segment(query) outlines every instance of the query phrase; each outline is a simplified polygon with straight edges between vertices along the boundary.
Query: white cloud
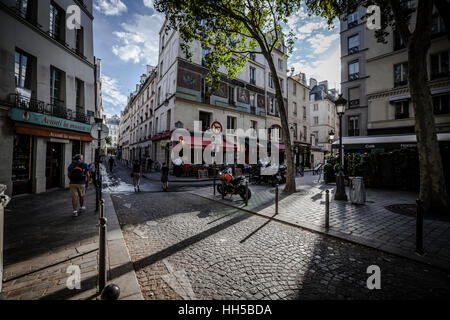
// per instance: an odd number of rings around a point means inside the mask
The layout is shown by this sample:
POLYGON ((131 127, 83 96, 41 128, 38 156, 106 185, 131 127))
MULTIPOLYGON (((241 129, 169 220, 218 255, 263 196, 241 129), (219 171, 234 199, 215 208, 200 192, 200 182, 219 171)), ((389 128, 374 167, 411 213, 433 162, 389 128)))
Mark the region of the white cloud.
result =
POLYGON ((108 16, 116 16, 122 14, 122 13, 127 11, 127 6, 120 0, 96 0, 93 5, 96 10, 108 16))
POLYGON ((154 7, 153 0, 143 0, 144 7, 145 6, 149 8, 154 9, 154 7))
POLYGON ((335 33, 330 35, 318 34, 313 37, 312 37, 307 40, 310 44, 314 52, 314 54, 319 54, 324 52, 328 50, 331 45, 335 40, 340 38, 340 37, 339 33, 335 33))
POLYGON ((340 88, 341 77, 340 48, 339 44, 335 49, 330 52, 330 54, 320 59, 313 61, 309 60, 308 62, 302 63, 302 61, 291 63, 289 67, 295 67, 295 73, 301 72, 306 73, 307 80, 312 77, 319 81, 328 80, 329 86, 331 88, 335 87, 340 88))
POLYGON ((119 108, 125 107, 127 100, 127 96, 122 93, 119 86, 118 81, 114 78, 104 75, 102 75, 102 98, 105 111, 106 110, 113 110, 108 104, 119 108))
POLYGON ((156 65, 159 51, 159 30, 163 22, 163 16, 158 14, 148 15, 143 15, 135 14, 132 18, 130 23, 121 23, 122 31, 112 33, 117 37, 117 43, 112 48, 113 53, 125 62, 142 63, 156 65))

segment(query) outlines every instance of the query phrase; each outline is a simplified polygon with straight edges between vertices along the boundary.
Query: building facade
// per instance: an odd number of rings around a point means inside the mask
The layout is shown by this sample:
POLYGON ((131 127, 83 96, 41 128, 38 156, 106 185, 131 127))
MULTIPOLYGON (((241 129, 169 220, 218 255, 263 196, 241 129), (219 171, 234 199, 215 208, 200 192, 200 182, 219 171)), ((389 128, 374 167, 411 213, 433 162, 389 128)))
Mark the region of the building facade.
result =
POLYGON ((111 138, 111 145, 107 147, 109 148, 107 149, 114 149, 110 151, 115 152, 117 149, 118 143, 119 123, 119 116, 115 115, 114 115, 110 117, 106 117, 106 124, 108 127, 109 131, 109 135, 111 138))
MULTIPOLYGON (((352 81, 348 81, 344 63, 342 69, 342 85, 344 96, 349 100, 344 119, 343 135, 348 137, 355 136, 374 136, 411 135, 415 134, 414 126, 415 120, 414 110, 409 91, 407 75, 408 57, 407 49, 398 33, 391 28, 385 29, 388 33, 385 44, 377 42, 374 31, 366 28, 365 21, 359 19, 357 24, 354 28, 348 18, 341 20, 341 26, 351 25, 341 32, 342 61, 354 60, 359 62, 360 75, 352 81), (359 34, 359 48, 356 41, 351 38, 353 33, 359 34), (347 45, 354 48, 346 48, 347 45), (367 108, 367 112, 361 111, 367 108)), ((431 90, 436 128, 438 133, 450 132, 450 117, 449 102, 450 92, 449 51, 450 47, 443 21, 435 9, 433 10, 431 45, 428 55, 427 64, 429 79, 429 86, 431 90)), ((376 144, 369 144, 364 146, 358 146, 359 149, 380 150, 376 144)), ((406 6, 413 7, 417 6, 417 1, 405 1, 406 6)), ((361 13, 365 12, 365 8, 360 7, 355 15, 361 17, 361 13)), ((411 24, 415 25, 415 13, 411 19, 411 24)), ((346 149, 351 147, 348 140, 346 149)))
POLYGON ((13 0, 0 1, 0 28, 3 32, 0 41, 0 104, 0 160, 2 164, 0 171, 0 183, 7 185, 9 194, 15 195, 23 193, 40 193, 55 187, 67 187, 69 182, 66 173, 66 169, 75 154, 81 153, 85 155, 86 162, 92 162, 94 157, 90 134, 91 125, 95 115, 95 65, 93 52, 92 11, 92 1, 46 0, 33 1, 13 0), (71 5, 79 5, 81 13, 81 28, 72 30, 66 27, 66 10, 71 5))
MULTIPOLYGON (((336 94, 336 90, 332 89, 328 89, 328 81, 322 81, 317 85, 313 85, 310 92, 310 106, 311 136, 312 144, 317 147, 321 148, 327 152, 331 152, 331 147, 332 141, 330 141, 330 134, 332 131, 337 138, 339 135, 339 119, 336 113, 335 101, 337 97, 336 94)), ((315 84, 314 80, 311 84, 315 84)), ((317 152, 317 148, 313 148, 315 149, 317 152)))

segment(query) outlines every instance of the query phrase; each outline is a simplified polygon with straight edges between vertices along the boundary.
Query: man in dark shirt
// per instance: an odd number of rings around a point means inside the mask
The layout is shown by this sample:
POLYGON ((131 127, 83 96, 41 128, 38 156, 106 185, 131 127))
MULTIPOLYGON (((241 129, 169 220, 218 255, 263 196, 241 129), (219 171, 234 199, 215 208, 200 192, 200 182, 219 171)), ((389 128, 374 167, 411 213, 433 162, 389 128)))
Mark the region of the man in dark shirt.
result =
POLYGON ((72 197, 73 211, 73 216, 77 217, 79 212, 85 211, 84 201, 85 191, 89 184, 90 175, 88 166, 83 160, 83 155, 78 154, 73 158, 73 162, 69 165, 68 170, 68 176, 70 180, 70 193, 72 197), (80 203, 80 211, 77 210, 78 198, 80 203))
POLYGON ((110 172, 112 173, 115 162, 113 157, 111 155, 109 159, 109 164, 110 172))
POLYGON ((132 170, 133 183, 135 192, 137 191, 140 192, 140 179, 142 175, 142 167, 141 163, 137 160, 133 161, 132 170))

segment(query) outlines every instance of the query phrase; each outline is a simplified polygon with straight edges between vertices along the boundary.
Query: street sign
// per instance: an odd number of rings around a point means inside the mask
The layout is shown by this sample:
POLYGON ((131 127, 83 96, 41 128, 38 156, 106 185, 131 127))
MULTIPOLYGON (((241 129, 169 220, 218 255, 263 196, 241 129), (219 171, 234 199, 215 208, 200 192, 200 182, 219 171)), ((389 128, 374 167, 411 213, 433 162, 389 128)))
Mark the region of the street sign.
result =
MULTIPOLYGON (((102 128, 101 132, 100 133, 100 140, 102 140, 106 138, 109 134, 109 129, 105 124, 101 124, 102 128)), ((90 134, 94 139, 98 139, 98 125, 100 124, 93 124, 91 127, 90 134)))
POLYGON ((220 135, 222 133, 223 129, 223 128, 222 124, 218 121, 214 121, 211 125, 211 132, 215 135, 220 135))

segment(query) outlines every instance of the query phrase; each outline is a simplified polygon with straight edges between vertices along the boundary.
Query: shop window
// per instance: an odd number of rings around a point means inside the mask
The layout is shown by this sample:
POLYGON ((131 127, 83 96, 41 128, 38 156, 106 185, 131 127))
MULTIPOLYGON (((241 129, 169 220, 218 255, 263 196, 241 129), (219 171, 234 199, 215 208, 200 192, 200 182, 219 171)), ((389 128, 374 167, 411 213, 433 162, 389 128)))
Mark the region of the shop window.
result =
POLYGON ((26 135, 15 135, 14 138, 13 154, 12 169, 12 179, 13 187, 12 194, 14 195, 26 193, 31 193, 32 189, 31 178, 32 180, 32 136, 26 135))

